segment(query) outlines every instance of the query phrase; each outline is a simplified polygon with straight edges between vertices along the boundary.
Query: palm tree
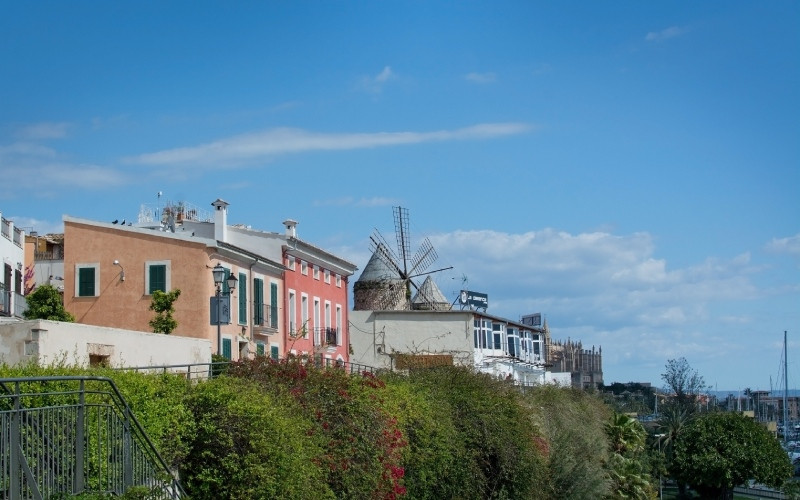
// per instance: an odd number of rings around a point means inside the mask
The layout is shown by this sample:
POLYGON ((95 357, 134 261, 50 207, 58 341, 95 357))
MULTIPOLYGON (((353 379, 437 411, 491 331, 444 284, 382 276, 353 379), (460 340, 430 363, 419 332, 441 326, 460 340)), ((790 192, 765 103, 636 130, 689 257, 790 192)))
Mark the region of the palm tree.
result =
POLYGON ((615 453, 622 455, 629 451, 632 452, 637 452, 644 448, 646 433, 641 424, 636 420, 624 414, 616 413, 612 417, 611 421, 606 426, 606 431, 609 438, 612 449, 615 453))

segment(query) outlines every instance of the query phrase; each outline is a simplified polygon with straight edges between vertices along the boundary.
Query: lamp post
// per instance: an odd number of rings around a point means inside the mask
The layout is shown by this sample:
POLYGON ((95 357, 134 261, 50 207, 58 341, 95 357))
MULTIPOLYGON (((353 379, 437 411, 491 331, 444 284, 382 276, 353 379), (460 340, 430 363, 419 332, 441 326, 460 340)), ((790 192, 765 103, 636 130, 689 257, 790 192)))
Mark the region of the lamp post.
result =
POLYGON ((226 281, 225 276, 225 270, 218 262, 212 270, 212 273, 215 285, 216 291, 215 295, 216 299, 217 311, 216 323, 217 327, 217 354, 222 356, 222 341, 221 334, 222 312, 222 295, 223 297, 222 286, 223 282, 227 281, 228 289, 227 295, 230 296, 235 289, 237 281, 237 279, 232 273, 228 277, 226 281))
MULTIPOLYGON (((663 434, 656 434, 653 436, 657 439, 658 445, 659 455, 659 459, 662 460, 664 456, 661 456, 661 440, 667 435, 662 433, 663 434)), ((662 464, 659 464, 659 499, 663 499, 662 480, 662 475, 661 470, 662 464)))

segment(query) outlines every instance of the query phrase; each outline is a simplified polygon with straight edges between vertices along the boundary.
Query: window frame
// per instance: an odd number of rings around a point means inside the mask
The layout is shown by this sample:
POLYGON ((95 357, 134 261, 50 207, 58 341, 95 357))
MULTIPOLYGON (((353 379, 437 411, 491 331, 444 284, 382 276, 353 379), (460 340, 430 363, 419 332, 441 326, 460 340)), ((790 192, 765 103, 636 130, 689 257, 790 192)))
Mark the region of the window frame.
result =
POLYGON ((100 263, 77 263, 75 266, 75 286, 74 291, 75 297, 98 297, 100 288, 100 263), (92 269, 94 274, 94 280, 92 294, 81 294, 81 270, 85 269, 92 269))
POLYGON ((165 286, 164 292, 167 292, 171 290, 171 260, 159 260, 157 261, 145 261, 144 265, 145 291, 145 295, 151 296, 153 293, 151 282, 151 267, 163 266, 165 270, 164 282, 165 286))

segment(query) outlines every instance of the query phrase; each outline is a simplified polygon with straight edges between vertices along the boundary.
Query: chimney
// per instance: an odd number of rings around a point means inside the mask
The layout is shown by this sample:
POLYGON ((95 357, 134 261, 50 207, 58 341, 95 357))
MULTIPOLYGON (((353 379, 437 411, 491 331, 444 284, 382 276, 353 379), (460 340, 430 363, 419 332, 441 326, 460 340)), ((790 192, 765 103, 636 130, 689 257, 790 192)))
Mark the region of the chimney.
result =
POLYGON ((296 227, 298 223, 296 220, 288 219, 282 222, 286 228, 285 236, 289 238, 296 238, 296 227))
POLYGON ((214 219, 214 236, 217 241, 226 242, 227 238, 227 209, 228 203, 221 199, 217 199, 211 204, 215 208, 214 219))

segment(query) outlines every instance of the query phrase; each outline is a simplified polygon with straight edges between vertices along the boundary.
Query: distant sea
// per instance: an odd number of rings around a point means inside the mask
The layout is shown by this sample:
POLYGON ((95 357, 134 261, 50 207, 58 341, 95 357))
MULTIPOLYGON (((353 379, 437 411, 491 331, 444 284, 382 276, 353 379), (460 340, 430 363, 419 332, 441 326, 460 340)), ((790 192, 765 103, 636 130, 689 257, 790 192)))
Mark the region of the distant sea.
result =
MULTIPOLYGON (((740 395, 744 396, 744 388, 741 389, 727 390, 715 390, 709 391, 709 394, 714 395, 718 398, 724 398, 731 394, 735 395, 740 395)), ((770 396, 783 396, 783 389, 775 389, 771 391, 768 389, 759 389, 749 388, 753 391, 765 391, 770 392, 770 396)), ((800 389, 791 389, 787 391, 787 396, 800 396, 800 389)))

